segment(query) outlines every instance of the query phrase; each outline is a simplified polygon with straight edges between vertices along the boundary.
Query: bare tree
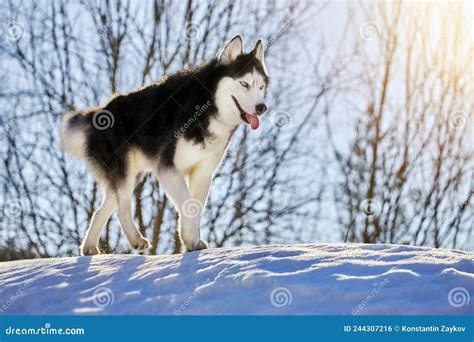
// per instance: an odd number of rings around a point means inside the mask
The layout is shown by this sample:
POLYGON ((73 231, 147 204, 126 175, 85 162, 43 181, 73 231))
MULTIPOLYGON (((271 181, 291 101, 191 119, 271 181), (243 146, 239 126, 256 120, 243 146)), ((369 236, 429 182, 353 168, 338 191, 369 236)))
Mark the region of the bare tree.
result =
POLYGON ((472 232, 473 152, 470 122, 473 105, 471 96, 473 76, 470 59, 473 49, 472 41, 466 41, 463 36, 462 5, 441 7, 430 4, 411 4, 400 1, 381 5, 366 11, 365 21, 354 20, 354 27, 360 27, 360 40, 371 38, 368 49, 362 52, 364 74, 358 84, 359 99, 367 99, 354 104, 358 108, 351 111, 359 114, 355 124, 355 136, 347 152, 343 152, 334 141, 333 127, 327 126, 341 174, 341 180, 335 193, 339 204, 339 220, 343 233, 349 241, 372 243, 385 242, 457 248, 468 248, 465 243, 472 232))
MULTIPOLYGON (((1 45, 2 63, 11 63, 13 72, 4 73, 8 85, 0 95, 5 108, 17 108, 21 111, 5 118, 2 160, 5 166, 1 180, 3 189, 2 202, 4 210, 19 212, 6 215, 2 230, 6 237, 15 239, 18 248, 30 248, 36 256, 75 255, 89 220, 101 197, 97 187, 88 176, 84 165, 67 157, 59 150, 57 136, 58 122, 63 113, 71 109, 94 106, 104 101, 109 94, 130 90, 181 68, 199 63, 216 55, 217 51, 232 35, 240 33, 250 41, 260 36, 271 44, 267 54, 270 65, 275 51, 279 53, 278 58, 289 59, 288 38, 292 31, 306 23, 321 10, 321 6, 308 3, 295 4, 285 1, 265 4, 247 1, 219 2, 153 0, 140 5, 130 1, 69 3, 54 1, 36 4, 8 2, 1 10, 2 21, 16 27, 10 31, 12 37, 1 45)), ((283 91, 290 82, 279 76, 285 66, 275 64, 274 71, 276 76, 271 88, 274 108, 280 115, 279 121, 268 125, 264 134, 252 138, 243 128, 237 132, 230 153, 216 178, 203 226, 211 245, 272 242, 298 228, 288 224, 297 217, 316 219, 318 212, 314 209, 320 199, 318 194, 306 197, 303 190, 310 180, 291 178, 285 168, 298 157, 299 146, 293 142, 301 131, 286 127, 287 109, 299 106, 300 99, 293 99, 283 91)), ((144 174, 135 191, 135 218, 141 230, 152 242, 151 254, 178 251, 180 246, 175 234, 176 216, 156 179, 144 174)), ((129 250, 121 237, 117 222, 113 220, 107 225, 101 240, 101 248, 108 252, 125 252, 129 250)))

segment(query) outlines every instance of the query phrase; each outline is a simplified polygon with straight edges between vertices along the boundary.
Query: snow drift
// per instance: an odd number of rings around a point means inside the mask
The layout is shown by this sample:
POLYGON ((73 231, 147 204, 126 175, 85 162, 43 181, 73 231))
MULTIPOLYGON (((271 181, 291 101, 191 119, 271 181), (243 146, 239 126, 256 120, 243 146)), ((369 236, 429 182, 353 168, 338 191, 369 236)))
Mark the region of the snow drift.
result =
POLYGON ((170 256, 110 255, 84 257, 28 260, 0 263, 0 314, 53 315, 83 314, 142 315, 166 314, 171 315, 205 314, 212 315, 251 314, 348 315, 473 315, 474 311, 472 296, 474 292, 474 254, 459 251, 391 245, 333 244, 302 245, 215 249, 170 256))

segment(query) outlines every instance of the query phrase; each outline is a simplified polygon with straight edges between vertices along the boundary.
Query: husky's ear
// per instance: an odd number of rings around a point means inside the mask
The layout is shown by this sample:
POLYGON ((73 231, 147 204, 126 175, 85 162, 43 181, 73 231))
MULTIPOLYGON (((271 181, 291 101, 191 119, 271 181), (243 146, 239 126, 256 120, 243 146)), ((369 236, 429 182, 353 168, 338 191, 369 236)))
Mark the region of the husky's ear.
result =
POLYGON ((253 55, 260 61, 263 66, 265 66, 264 59, 264 48, 263 44, 261 40, 258 40, 254 49, 252 52, 253 55))
POLYGON ((235 60, 239 55, 243 54, 243 44, 242 39, 240 35, 236 35, 231 41, 226 44, 219 54, 218 59, 221 63, 227 64, 235 60))

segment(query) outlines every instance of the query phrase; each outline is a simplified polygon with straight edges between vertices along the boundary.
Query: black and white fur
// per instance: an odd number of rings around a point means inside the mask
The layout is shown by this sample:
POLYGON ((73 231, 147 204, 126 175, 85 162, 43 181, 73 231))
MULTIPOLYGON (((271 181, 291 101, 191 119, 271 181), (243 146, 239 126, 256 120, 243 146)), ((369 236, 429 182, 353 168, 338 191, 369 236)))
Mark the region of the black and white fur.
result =
POLYGON ((246 119, 263 114, 266 109, 264 102, 268 78, 264 60, 264 49, 260 40, 251 53, 244 54, 241 36, 235 36, 222 50, 219 56, 199 66, 163 78, 157 82, 127 94, 114 96, 105 106, 79 112, 75 111, 65 115, 61 128, 61 143, 63 148, 75 156, 86 160, 96 180, 104 189, 104 198, 102 204, 94 214, 81 249, 83 255, 99 254, 98 243, 102 229, 116 208, 122 229, 131 246, 141 252, 151 246, 135 226, 131 209, 131 201, 137 178, 143 172, 153 172, 179 214, 179 233, 185 250, 189 251, 207 248, 207 243, 200 239, 200 217, 212 182, 213 174, 221 161, 233 134, 239 124, 250 122, 246 119), (186 205, 194 205, 192 216, 186 213, 186 205), (107 120, 105 127, 103 120, 107 120))

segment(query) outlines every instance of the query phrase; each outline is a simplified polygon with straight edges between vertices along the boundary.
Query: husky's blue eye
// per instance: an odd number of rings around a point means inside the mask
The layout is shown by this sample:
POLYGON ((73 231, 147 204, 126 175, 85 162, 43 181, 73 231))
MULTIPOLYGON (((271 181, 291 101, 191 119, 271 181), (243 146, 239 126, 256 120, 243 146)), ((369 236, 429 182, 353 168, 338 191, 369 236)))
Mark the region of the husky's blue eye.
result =
POLYGON ((244 81, 240 81, 240 84, 247 89, 249 88, 249 84, 248 83, 244 81))

